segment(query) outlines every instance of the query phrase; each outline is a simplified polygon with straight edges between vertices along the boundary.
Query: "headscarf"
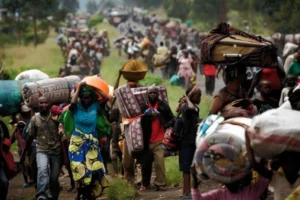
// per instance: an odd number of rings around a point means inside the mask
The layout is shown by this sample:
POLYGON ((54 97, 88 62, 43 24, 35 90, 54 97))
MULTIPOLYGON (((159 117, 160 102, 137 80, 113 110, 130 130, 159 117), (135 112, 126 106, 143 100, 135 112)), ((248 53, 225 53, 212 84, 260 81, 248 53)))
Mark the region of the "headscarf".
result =
POLYGON ((95 100, 97 99, 97 95, 95 89, 92 87, 87 85, 83 85, 80 87, 79 96, 90 95, 94 101, 95 100))
POLYGON ((82 85, 80 88, 79 94, 80 96, 87 95, 93 95, 94 92, 95 94, 95 92, 94 88, 87 85, 82 85))

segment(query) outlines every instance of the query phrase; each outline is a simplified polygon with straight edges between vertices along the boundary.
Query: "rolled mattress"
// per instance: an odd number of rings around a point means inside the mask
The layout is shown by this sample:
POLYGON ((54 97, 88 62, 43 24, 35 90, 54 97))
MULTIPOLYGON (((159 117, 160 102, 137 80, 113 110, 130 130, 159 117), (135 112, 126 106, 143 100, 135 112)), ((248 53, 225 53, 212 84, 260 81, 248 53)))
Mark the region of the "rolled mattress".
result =
POLYGON ((71 92, 75 87, 76 83, 80 82, 80 78, 77 76, 67 76, 69 77, 61 78, 53 78, 34 82, 28 83, 25 84, 22 89, 22 95, 23 99, 27 106, 32 107, 33 107, 37 106, 39 97, 44 96, 48 99, 49 103, 64 103, 69 101, 71 92))
POLYGON ((194 161, 198 169, 200 169, 200 173, 205 174, 210 178, 219 182, 226 184, 234 182, 243 178, 249 173, 251 169, 251 165, 249 160, 247 156, 245 141, 245 128, 240 125, 235 125, 230 122, 237 122, 240 124, 244 124, 244 119, 234 118, 229 120, 228 120, 218 126, 214 132, 209 134, 202 138, 199 145, 196 150, 194 157, 194 161))

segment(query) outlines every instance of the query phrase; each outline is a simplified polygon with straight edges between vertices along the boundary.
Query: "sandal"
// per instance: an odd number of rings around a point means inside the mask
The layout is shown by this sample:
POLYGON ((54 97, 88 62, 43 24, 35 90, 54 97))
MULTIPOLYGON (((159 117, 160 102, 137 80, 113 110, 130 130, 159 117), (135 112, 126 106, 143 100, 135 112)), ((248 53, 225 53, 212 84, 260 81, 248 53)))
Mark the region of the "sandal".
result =
POLYGON ((145 191, 146 189, 146 187, 142 185, 140 187, 140 191, 145 191))
POLYGON ((167 191, 167 189, 168 189, 166 185, 162 185, 158 186, 159 185, 154 185, 155 189, 155 191, 167 191))

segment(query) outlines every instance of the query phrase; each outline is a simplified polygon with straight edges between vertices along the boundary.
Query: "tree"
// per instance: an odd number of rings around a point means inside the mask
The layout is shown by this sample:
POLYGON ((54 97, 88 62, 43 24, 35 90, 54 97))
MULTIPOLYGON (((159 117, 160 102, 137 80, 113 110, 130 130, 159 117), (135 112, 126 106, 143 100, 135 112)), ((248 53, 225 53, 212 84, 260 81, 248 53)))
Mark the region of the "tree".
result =
POLYGON ((189 14, 189 12, 191 8, 192 1, 188 0, 182 1, 184 0, 165 0, 164 2, 164 6, 166 10, 168 15, 171 17, 179 18, 183 20, 186 20, 189 14))
POLYGON ((70 12, 74 13, 79 9, 79 5, 78 0, 62 0, 62 7, 67 9, 69 13, 70 12))
MULTIPOLYGON (((30 18, 32 19, 34 40, 35 47, 39 42, 37 21, 41 21, 41 23, 44 27, 48 24, 47 21, 47 17, 50 16, 55 13, 58 9, 58 0, 7 0, 3 0, 3 6, 7 8, 10 12, 14 13, 18 12, 21 16, 17 18, 18 23, 21 17, 24 21, 19 23, 25 23, 26 19, 30 18)), ((17 24, 17 27, 23 27, 21 26, 17 24)))
POLYGON ((87 13, 88 12, 92 14, 98 11, 98 9, 99 5, 97 4, 95 0, 89 0, 86 6, 87 9, 87 13))

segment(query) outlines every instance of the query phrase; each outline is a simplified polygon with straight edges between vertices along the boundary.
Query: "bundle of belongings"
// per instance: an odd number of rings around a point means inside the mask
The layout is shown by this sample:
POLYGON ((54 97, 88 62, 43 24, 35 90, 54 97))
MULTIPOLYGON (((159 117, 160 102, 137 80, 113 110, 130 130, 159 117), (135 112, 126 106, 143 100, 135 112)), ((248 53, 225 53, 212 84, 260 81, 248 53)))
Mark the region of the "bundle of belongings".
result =
MULTIPOLYGON (((125 124, 125 135, 126 141, 130 155, 134 157, 141 152, 144 148, 144 143, 143 132, 141 122, 141 118, 143 114, 140 106, 139 102, 147 103, 148 100, 147 95, 148 87, 139 87, 131 88, 128 84, 118 87, 119 81, 121 74, 128 82, 132 82, 136 83, 144 78, 147 71, 147 66, 142 62, 131 59, 124 64, 120 71, 119 76, 116 82, 115 87, 115 94, 120 112, 123 119, 123 123, 125 124)), ((166 88, 162 86, 158 86, 159 94, 159 98, 167 103, 168 103, 168 98, 166 88)))
POLYGON ((77 76, 66 76, 68 77, 60 78, 52 78, 38 81, 34 82, 26 83, 22 89, 22 96, 27 106, 32 107, 36 107, 38 104, 38 100, 40 96, 44 96, 48 99, 49 103, 64 103, 69 101, 70 100, 71 92, 75 87, 76 83, 80 82, 80 78, 77 76))
POLYGON ((234 28, 225 22, 222 22, 214 29, 210 32, 206 39, 202 41, 201 46, 201 60, 203 64, 219 64, 228 66, 235 65, 253 66, 266 67, 278 67, 276 48, 271 42, 261 37, 246 33, 240 30, 234 28))
POLYGON ((277 156, 286 151, 293 151, 300 152, 300 125, 299 121, 300 117, 300 112, 295 110, 280 108, 276 109, 270 110, 260 115, 253 118, 253 122, 249 130, 249 137, 251 142, 251 146, 257 156, 264 158, 271 159, 277 156))
MULTIPOLYGON (((103 97, 99 95, 99 90, 100 90, 104 93, 100 93, 103 95, 107 95, 105 97, 107 100, 109 97, 109 85, 103 80, 97 77, 93 76, 88 76, 90 77, 85 77, 81 82, 85 82, 87 86, 90 86, 94 88, 98 96, 98 100, 102 100, 103 97)), ((111 125, 102 109, 101 110, 97 116, 96 129, 98 136, 98 138, 101 138, 107 136, 111 133, 111 125)), ((63 113, 61 114, 59 118, 59 122, 63 124, 63 131, 64 135, 69 136, 71 136, 72 133, 75 129, 75 123, 73 115, 69 109, 64 109, 63 113)))
POLYGON ((237 117, 226 120, 222 117, 218 115, 211 115, 200 124, 197 135, 196 144, 197 148, 194 157, 194 162, 199 174, 202 178, 207 177, 224 184, 232 183, 242 179, 251 171, 252 166, 246 155, 245 132, 247 126, 251 125, 252 121, 250 118, 237 117))

